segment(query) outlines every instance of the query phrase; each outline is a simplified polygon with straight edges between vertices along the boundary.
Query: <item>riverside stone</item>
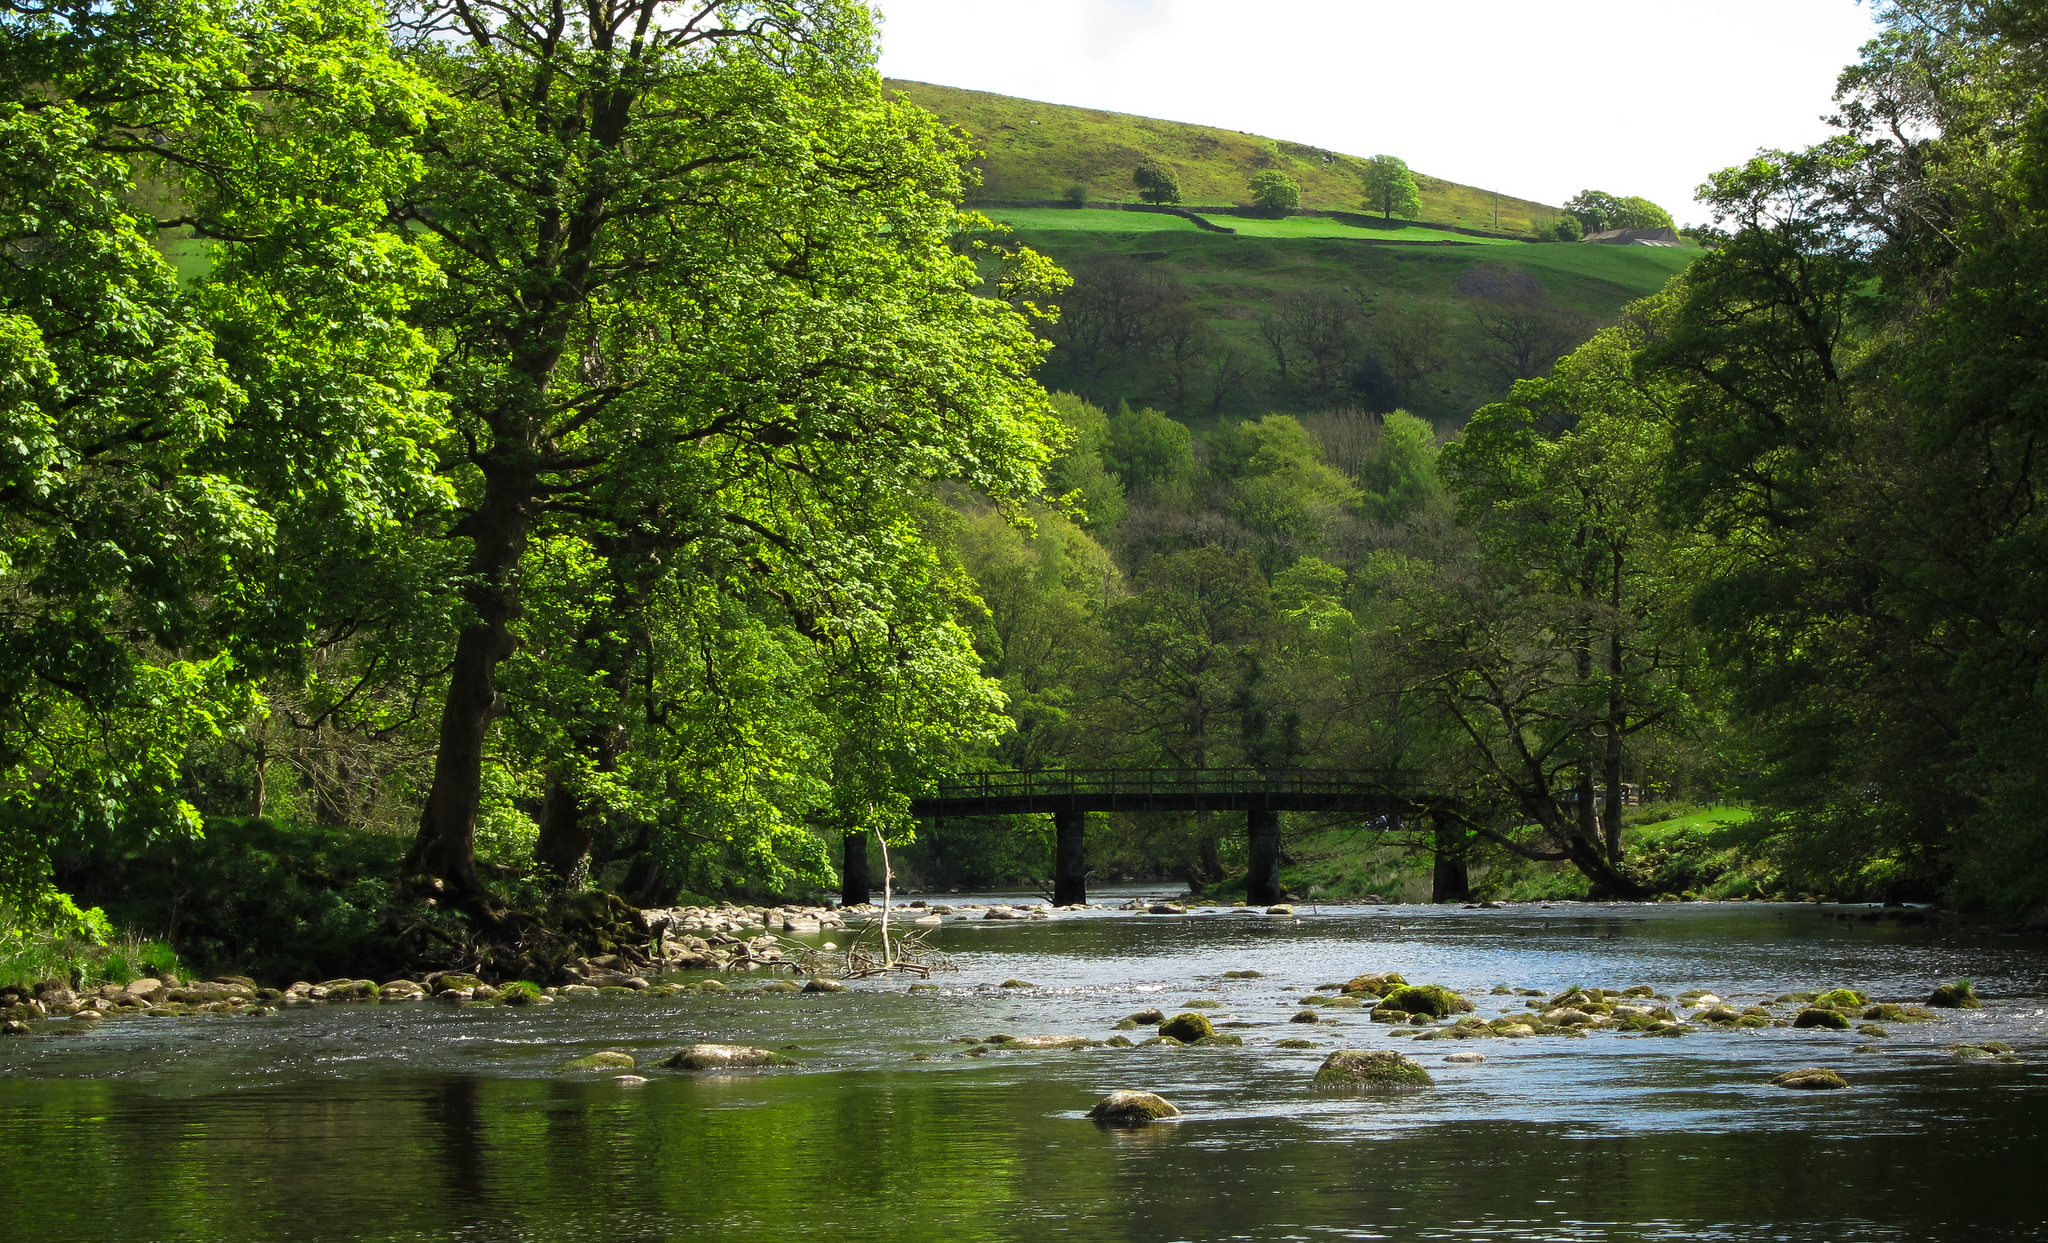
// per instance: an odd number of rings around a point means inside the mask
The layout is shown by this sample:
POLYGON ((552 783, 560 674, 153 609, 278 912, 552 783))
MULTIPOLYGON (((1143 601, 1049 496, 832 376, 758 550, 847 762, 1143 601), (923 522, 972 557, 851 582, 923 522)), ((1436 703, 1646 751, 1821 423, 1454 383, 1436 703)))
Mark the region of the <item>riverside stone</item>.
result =
POLYGON ((1140 1091, 1120 1090, 1105 1096, 1087 1114, 1090 1119, 1103 1126, 1143 1126, 1162 1119, 1181 1116, 1182 1111, 1164 1098, 1154 1093, 1140 1091))
POLYGON ((1849 1086, 1847 1080, 1837 1072, 1823 1067, 1808 1067, 1783 1073, 1770 1080, 1773 1085, 1796 1090, 1842 1090, 1849 1086))
POLYGON ((1433 1080, 1426 1068, 1413 1059, 1392 1050, 1337 1050, 1327 1057, 1315 1075, 1314 1082, 1318 1087, 1359 1087, 1383 1090, 1416 1090, 1433 1086, 1433 1080))
POLYGON ((556 1069, 557 1073, 568 1073, 609 1069, 634 1069, 636 1065, 635 1059, 624 1051, 608 1050, 563 1062, 556 1069))
POLYGON ((782 1054, 769 1050, 744 1046, 710 1043, 699 1043, 687 1046, 660 1064, 668 1068, 694 1070, 716 1070, 797 1065, 794 1060, 782 1054))

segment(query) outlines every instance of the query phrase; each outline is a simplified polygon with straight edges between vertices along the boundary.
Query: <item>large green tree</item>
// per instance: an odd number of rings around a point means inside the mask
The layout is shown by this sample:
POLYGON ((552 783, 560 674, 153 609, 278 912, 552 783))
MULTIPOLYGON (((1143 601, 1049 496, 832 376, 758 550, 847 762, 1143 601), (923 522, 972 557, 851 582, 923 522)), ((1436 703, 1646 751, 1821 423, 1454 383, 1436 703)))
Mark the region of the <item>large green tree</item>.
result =
POLYGON ((126 835, 197 829, 197 811, 178 796, 179 768, 191 741, 238 727, 253 709, 256 679, 296 667, 351 567, 386 553, 413 517, 442 503, 430 460, 442 427, 422 390, 429 350, 402 317, 432 272, 402 240, 380 234, 388 202, 416 171, 409 140, 422 124, 429 94, 387 54, 379 13, 369 5, 123 1, 0 7, 0 588, 11 602, 0 628, 0 901, 33 906, 46 889, 51 852, 126 835))
MULTIPOLYGON (((1030 490, 1058 428, 1025 371, 1038 357, 1026 300, 986 298, 974 262, 953 248, 966 152, 931 116, 881 96, 867 10, 835 0, 683 8, 653 0, 602 0, 575 8, 519 0, 405 10, 403 55, 451 101, 421 144, 427 171, 394 212, 446 274, 445 292, 417 317, 443 349, 436 382, 447 391, 461 446, 445 463, 461 502, 447 533, 465 560, 449 584, 461 601, 434 764, 410 866, 463 894, 476 894, 473 839, 493 720, 505 709, 498 674, 522 643, 537 541, 575 541, 649 593, 707 591, 773 603, 783 620, 831 651, 857 647, 927 590, 930 575, 898 572, 921 559, 913 500, 922 481, 952 476, 997 494, 1030 490)), ((640 642, 608 620, 584 661, 594 702, 615 704, 616 661, 604 646, 640 642)), ((559 764, 602 771, 605 726, 597 723, 559 764)))
POLYGON ((1420 214, 1421 208, 1420 192, 1413 174, 1404 161, 1397 157, 1382 154, 1373 156, 1365 162, 1361 175, 1364 194, 1364 206, 1388 219, 1398 216, 1410 220, 1420 214))

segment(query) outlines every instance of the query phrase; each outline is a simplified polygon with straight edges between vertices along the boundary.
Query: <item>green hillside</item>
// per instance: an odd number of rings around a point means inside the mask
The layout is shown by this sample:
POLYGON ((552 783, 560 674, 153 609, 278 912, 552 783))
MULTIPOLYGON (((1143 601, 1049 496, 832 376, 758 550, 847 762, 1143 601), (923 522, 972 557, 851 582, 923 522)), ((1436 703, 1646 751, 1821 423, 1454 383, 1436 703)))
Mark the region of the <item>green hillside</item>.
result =
MULTIPOLYGON (((984 92, 892 79, 885 84, 968 134, 987 155, 979 162, 985 179, 977 197, 998 202, 1058 198, 1072 185, 1083 184, 1096 201, 1135 201, 1131 172, 1148 155, 1157 156, 1176 168, 1188 204, 1249 206, 1248 179, 1264 169, 1281 169, 1301 183, 1304 207, 1332 210, 1360 210, 1362 161, 1359 157, 1237 131, 1033 101, 984 92)), ((1562 215, 1561 209, 1435 178, 1416 172, 1426 222, 1527 234, 1550 226, 1562 215)))

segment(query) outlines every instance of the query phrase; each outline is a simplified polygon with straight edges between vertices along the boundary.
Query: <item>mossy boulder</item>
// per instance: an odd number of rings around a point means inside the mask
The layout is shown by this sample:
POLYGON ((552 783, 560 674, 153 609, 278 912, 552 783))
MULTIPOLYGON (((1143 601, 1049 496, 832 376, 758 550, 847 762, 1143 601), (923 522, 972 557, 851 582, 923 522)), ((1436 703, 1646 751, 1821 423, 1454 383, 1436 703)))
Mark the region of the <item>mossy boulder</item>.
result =
POLYGON ((1034 983, 1017 978, 1011 978, 1004 981, 999 987, 1007 989, 1029 989, 1039 987, 1034 983))
POLYGON ((1203 1037, 1193 1043, 1200 1046, 1242 1046, 1244 1042, 1241 1036, 1234 1033, 1218 1033, 1203 1037))
POLYGON ((1143 1026, 1156 1026, 1165 1022, 1167 1016, 1159 1009, 1145 1009, 1127 1016, 1127 1021, 1143 1026))
POLYGON ((1099 1125, 1124 1127, 1148 1125, 1162 1119, 1181 1116, 1181 1110, 1162 1097, 1150 1092, 1123 1090, 1111 1093, 1100 1100, 1088 1113, 1088 1117, 1099 1125))
POLYGON ((537 984, 526 981, 517 981, 506 985, 500 990, 498 1000, 507 1005, 528 1005, 543 1004, 549 1000, 537 984))
POLYGON ((1167 1046, 1178 1047, 1187 1043, 1171 1036, 1154 1036, 1138 1043, 1138 1047, 1167 1046))
POLYGON ((1093 1047, 1095 1042, 1081 1036, 1045 1036, 1010 1037, 1001 1043, 1005 1049, 1045 1050, 1067 1050, 1093 1047))
POLYGON ((1381 1008, 1388 1007, 1414 1015, 1419 1014, 1440 1018, 1453 1014, 1471 1012, 1474 1008, 1471 1002, 1449 989, 1439 985, 1402 985, 1391 989, 1381 998, 1381 1008))
POLYGON ((1835 1030, 1847 1030, 1852 1026, 1849 1018, 1836 1010, 1817 1007, 1810 1007, 1801 1011, 1791 1024, 1796 1028, 1823 1028, 1835 1030))
POLYGON ((1320 1047, 1316 1042, 1299 1038, 1286 1038, 1274 1042, 1274 1047, 1288 1049, 1310 1049, 1320 1047))
POLYGON ((1292 1023, 1299 1023, 1314 1024, 1320 1021, 1319 1016, 1315 1010, 1309 1009, 1303 1009, 1291 1016, 1288 1021, 1292 1023))
POLYGON ((1160 1024, 1159 1034, 1164 1037, 1170 1037, 1185 1044, 1216 1035, 1208 1017, 1198 1013, 1184 1012, 1160 1024))
POLYGON ((1375 1008, 1369 1016, 1374 1023, 1399 1024, 1408 1022, 1411 1017, 1408 1012, 1392 1008, 1383 1003, 1379 1007, 1375 1008))
POLYGON ((1221 1009, 1226 1008, 1226 1003, 1222 999, 1202 998, 1186 1001, 1182 1003, 1185 1009, 1221 1009))
POLYGON ((1328 999, 1325 1003, 1326 1008, 1337 1009, 1359 1009, 1364 1007, 1364 1003, 1354 996, 1340 996, 1328 999))
POLYGON ((1355 995, 1364 993, 1383 998, 1390 989, 1406 985, 1405 979, 1396 971, 1361 975, 1354 978, 1342 986, 1342 991, 1355 995))
POLYGON ((1826 1091, 1846 1089, 1849 1085, 1847 1080, 1837 1072, 1824 1067, 1808 1067, 1780 1074, 1770 1081, 1773 1085, 1795 1090, 1826 1091))
POLYGON ((1840 1009, 1859 1008, 1869 1005, 1869 1000, 1863 993, 1850 989, 1838 989, 1817 994, 1811 1003, 1817 1006, 1840 1009))
POLYGON ((793 1059, 774 1051, 744 1046, 708 1043, 698 1043, 683 1048, 660 1064, 671 1069, 699 1070, 721 1070, 789 1066, 798 1064, 793 1059))
POLYGON ((813 977, 807 981, 803 987, 802 992, 809 994, 829 993, 845 991, 846 985, 841 981, 825 977, 813 977))
POLYGON ((632 1070, 636 1067, 635 1059, 624 1051, 607 1050, 565 1062, 555 1068, 558 1073, 568 1073, 614 1069, 632 1070))
POLYGON ((1317 1087, 1349 1087, 1399 1091, 1433 1087, 1433 1080, 1426 1068, 1412 1058, 1390 1050, 1337 1050, 1326 1058, 1313 1079, 1317 1087))
POLYGON ((1981 1008, 1982 1002, 1975 994, 1972 982, 1966 979, 1937 987, 1926 1001, 1925 1005, 1938 1008, 1969 1009, 1981 1008))
POLYGON ((1114 1036, 1103 1042, 1105 1047, 1120 1048, 1129 1048, 1134 1047, 1133 1042, 1125 1036, 1114 1036))
POLYGON ((1234 970, 1224 972, 1224 979, 1252 979, 1263 978, 1263 973, 1253 970, 1234 970))

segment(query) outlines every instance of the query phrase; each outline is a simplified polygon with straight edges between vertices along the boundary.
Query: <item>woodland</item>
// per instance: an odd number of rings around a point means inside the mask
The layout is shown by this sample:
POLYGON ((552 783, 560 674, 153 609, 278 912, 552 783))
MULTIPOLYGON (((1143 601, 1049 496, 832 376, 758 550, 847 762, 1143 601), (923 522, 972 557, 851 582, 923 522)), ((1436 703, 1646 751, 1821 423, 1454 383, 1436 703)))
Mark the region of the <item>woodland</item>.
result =
MULTIPOLYGON (((1166 380, 1236 366, 1158 307, 1144 338, 1116 342, 1100 289, 974 211, 971 143, 880 82, 868 9, 840 0, 678 6, 653 0, 389 5, 281 0, 2 1, 0 37, 0 925, 18 945, 158 938, 193 959, 246 965, 288 943, 422 961, 471 935, 507 935, 591 894, 643 905, 833 890, 843 841, 885 843, 926 884, 1026 882, 1044 874, 1043 824, 920 825, 908 801, 951 771, 1077 767, 1401 769, 1456 804, 1428 822, 1290 820, 1289 831, 1466 867, 1478 894, 1545 867, 1589 895, 1936 901, 2007 923, 2046 919, 2048 559, 2036 469, 2048 391, 2048 18, 2026 3, 1901 0, 1840 85, 1836 137, 1709 176, 1714 245, 1659 290, 1518 359, 1412 311, 1359 320, 1351 353, 1319 354, 1313 297, 1269 307, 1285 399, 1252 416, 1145 400, 1166 380), (1652 850, 1630 836, 1641 800, 1672 810, 1739 803, 1749 818, 1652 850), (1475 409, 1412 412, 1411 389, 1472 356, 1492 387, 1475 409), (1089 383, 1091 349, 1114 349, 1146 393, 1089 383)), ((1097 876, 1169 875, 1228 889, 1242 827, 1193 815, 1110 818, 1091 835, 1097 876)))

